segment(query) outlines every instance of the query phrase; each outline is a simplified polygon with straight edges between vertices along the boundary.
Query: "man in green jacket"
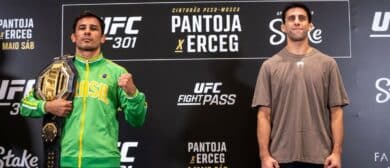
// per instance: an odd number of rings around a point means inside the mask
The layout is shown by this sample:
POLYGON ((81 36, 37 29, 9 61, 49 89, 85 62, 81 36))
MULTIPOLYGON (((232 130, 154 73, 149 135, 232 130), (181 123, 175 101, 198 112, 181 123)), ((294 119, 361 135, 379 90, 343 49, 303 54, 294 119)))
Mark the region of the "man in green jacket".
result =
POLYGON ((64 117, 64 122, 61 140, 61 159, 60 163, 61 167, 81 167, 85 168, 98 167, 120 167, 120 154, 117 145, 118 139, 119 125, 116 116, 118 107, 125 113, 125 118, 127 122, 134 126, 139 126, 143 125, 145 119, 147 107, 144 94, 138 90, 133 81, 132 75, 124 68, 103 57, 101 50, 101 45, 105 42, 104 27, 104 23, 101 18, 90 12, 85 12, 75 19, 71 39, 75 45, 76 55, 74 62, 78 75, 74 99, 70 101, 63 99, 57 99, 50 101, 44 101, 36 98, 33 91, 22 100, 21 115, 31 117, 42 117, 45 113, 50 113, 56 116, 64 117))

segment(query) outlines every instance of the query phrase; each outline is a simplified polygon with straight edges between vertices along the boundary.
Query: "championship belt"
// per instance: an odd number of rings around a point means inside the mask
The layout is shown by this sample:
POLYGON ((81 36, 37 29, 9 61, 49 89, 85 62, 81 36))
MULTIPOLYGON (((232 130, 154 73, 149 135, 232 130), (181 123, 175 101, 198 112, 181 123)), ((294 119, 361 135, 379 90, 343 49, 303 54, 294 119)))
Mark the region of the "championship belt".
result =
MULTIPOLYGON (((70 100, 72 100, 74 96, 74 92, 76 84, 77 71, 73 64, 74 56, 65 55, 63 56, 54 58, 51 64, 44 68, 37 78, 35 86, 35 96, 40 99, 47 101, 54 100, 60 98, 70 100)), ((58 117, 49 113, 46 113, 43 118, 42 129, 42 136, 44 144, 44 167, 51 168, 60 168, 60 138, 62 129, 63 117, 58 117)))

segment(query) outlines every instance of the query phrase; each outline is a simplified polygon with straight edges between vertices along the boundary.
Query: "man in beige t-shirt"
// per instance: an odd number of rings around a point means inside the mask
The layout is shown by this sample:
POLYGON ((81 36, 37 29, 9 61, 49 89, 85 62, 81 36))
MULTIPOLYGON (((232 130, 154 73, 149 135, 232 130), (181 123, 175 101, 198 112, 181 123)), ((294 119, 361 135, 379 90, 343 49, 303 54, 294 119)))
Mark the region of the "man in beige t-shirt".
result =
POLYGON ((287 36, 287 44, 285 48, 264 62, 260 69, 255 89, 252 106, 258 109, 258 127, 257 131, 261 163, 263 168, 341 168, 341 158, 343 135, 343 111, 342 107, 350 103, 349 102, 336 61, 332 58, 310 46, 308 38, 308 32, 312 27, 310 11, 304 4, 292 4, 283 9, 283 23, 281 29, 287 36))

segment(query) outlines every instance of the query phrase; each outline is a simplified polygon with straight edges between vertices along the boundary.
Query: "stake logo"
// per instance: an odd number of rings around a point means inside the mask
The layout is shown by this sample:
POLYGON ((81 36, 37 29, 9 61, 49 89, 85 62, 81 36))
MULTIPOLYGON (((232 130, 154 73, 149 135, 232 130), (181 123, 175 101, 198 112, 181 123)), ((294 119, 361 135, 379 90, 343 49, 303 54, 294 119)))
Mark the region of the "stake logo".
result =
POLYGON ((12 150, 13 149, 7 150, 2 146, 0 146, 0 168, 7 167, 15 167, 34 168, 38 168, 38 157, 33 155, 25 149, 23 151, 20 157, 12 150))
MULTIPOLYGON (((282 16, 282 12, 280 11, 279 11, 275 13, 278 18, 276 18, 272 19, 269 24, 269 29, 274 33, 270 35, 269 42, 269 43, 274 46, 280 45, 284 43, 286 39, 286 35, 280 30, 280 26, 281 26, 283 22, 282 18, 279 18, 282 16)), ((308 32, 308 35, 309 41, 315 44, 319 44, 323 42, 322 38, 323 30, 319 28, 313 27, 311 31, 308 32)), ((312 10, 312 14, 314 13, 312 10)))
POLYGON ((389 101, 390 99, 390 79, 388 78, 383 77, 378 79, 375 84, 376 89, 380 92, 376 94, 376 102, 382 104, 380 103, 385 103, 389 101))

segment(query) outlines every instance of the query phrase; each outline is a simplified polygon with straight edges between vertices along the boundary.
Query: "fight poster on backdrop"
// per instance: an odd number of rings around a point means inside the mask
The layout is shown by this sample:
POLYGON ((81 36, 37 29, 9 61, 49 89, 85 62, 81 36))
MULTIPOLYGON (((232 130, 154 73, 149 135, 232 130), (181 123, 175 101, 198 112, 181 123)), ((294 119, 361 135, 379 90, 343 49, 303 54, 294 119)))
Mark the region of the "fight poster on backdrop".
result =
MULTIPOLYGON (((84 11, 91 11, 101 17, 106 25, 104 32, 107 38, 103 48, 104 56, 134 70, 141 66, 144 71, 138 75, 151 80, 161 77, 157 74, 168 74, 162 83, 145 82, 141 87, 155 92, 148 92, 147 99, 156 101, 149 101, 148 122, 142 131, 129 132, 129 127, 122 128, 119 146, 122 156, 121 165, 125 167, 185 167, 189 168, 206 167, 221 168, 252 167, 258 164, 256 133, 256 116, 251 113, 250 103, 253 92, 250 87, 242 83, 254 83, 246 81, 241 81, 231 76, 241 68, 256 65, 252 74, 257 74, 257 63, 271 56, 285 46, 286 36, 280 31, 282 9, 289 2, 277 1, 254 1, 248 2, 229 1, 207 2, 160 2, 68 4, 62 4, 62 53, 73 53, 74 47, 70 40, 74 18, 84 11)), ((350 13, 348 1, 315 1, 307 3, 312 10, 314 27, 309 36, 313 46, 336 58, 351 58, 350 13)), ((249 73, 242 73, 237 76, 245 76, 249 73)), ((254 81, 257 76, 252 75, 254 81)))
MULTIPOLYGON (((72 52, 73 46, 69 39, 72 29, 73 19, 82 12, 88 10, 93 12, 102 17, 106 25, 104 32, 107 37, 105 48, 105 55, 112 59, 120 61, 167 60, 188 60, 245 59, 260 59, 269 57, 285 45, 286 36, 280 31, 282 9, 289 2, 239 2, 223 1, 219 2, 165 2, 115 3, 87 4, 64 4, 62 8, 63 26, 62 43, 64 53, 72 52)), ((350 38, 349 1, 319 1, 317 2, 307 2, 312 11, 314 27, 309 36, 312 44, 321 50, 337 58, 351 58, 350 38)))

